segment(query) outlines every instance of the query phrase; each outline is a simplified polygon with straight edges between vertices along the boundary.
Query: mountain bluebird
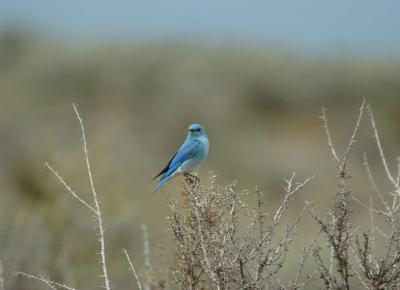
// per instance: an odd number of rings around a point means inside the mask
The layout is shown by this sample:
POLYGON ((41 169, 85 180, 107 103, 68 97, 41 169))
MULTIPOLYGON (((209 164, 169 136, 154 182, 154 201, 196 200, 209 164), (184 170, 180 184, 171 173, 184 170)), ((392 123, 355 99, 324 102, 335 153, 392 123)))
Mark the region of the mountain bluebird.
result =
POLYGON ((183 174, 188 179, 193 182, 192 178, 195 178, 198 182, 197 176, 191 174, 207 156, 209 149, 209 143, 207 135, 203 126, 199 124, 191 124, 188 129, 188 134, 183 144, 163 169, 153 178, 155 179, 160 176, 162 176, 154 191, 157 192, 172 178, 177 175, 183 174))

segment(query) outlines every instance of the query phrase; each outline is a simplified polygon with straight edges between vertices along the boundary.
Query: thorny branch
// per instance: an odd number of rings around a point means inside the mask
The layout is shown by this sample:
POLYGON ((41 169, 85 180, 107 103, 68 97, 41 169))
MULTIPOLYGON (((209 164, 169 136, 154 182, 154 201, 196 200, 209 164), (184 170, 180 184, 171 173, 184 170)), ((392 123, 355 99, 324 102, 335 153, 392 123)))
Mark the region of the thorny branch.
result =
POLYGON ((55 289, 60 288, 68 290, 76 290, 78 289, 74 288, 67 286, 67 285, 52 281, 42 276, 36 276, 32 275, 22 272, 17 272, 16 275, 19 276, 26 278, 35 280, 40 281, 44 283, 48 286, 54 290, 55 289))
MULTIPOLYGON (((98 236, 98 240, 100 249, 99 256, 100 254, 100 263, 102 271, 102 277, 104 281, 104 288, 107 290, 111 290, 110 281, 108 277, 108 273, 106 261, 105 244, 104 229, 101 210, 97 195, 95 188, 91 167, 87 145, 85 130, 82 119, 79 113, 75 104, 72 104, 73 109, 79 123, 81 131, 81 136, 82 146, 87 172, 89 178, 90 190, 92 195, 94 206, 91 205, 85 201, 76 193, 72 189, 64 180, 60 174, 51 166, 47 162, 45 165, 48 170, 55 176, 64 187, 67 192, 71 194, 73 198, 85 206, 94 215, 96 222, 96 227, 98 236)), ((67 289, 73 289, 51 281, 42 277, 37 277, 29 274, 21 273, 23 277, 36 279, 41 281, 45 283, 49 286, 54 286, 63 287, 67 289)))
POLYGON ((328 289, 350 289, 350 279, 353 275, 350 260, 349 253, 352 237, 352 224, 350 220, 352 212, 350 200, 351 196, 351 192, 347 188, 346 180, 350 178, 347 167, 349 156, 354 146, 365 108, 366 104, 365 98, 360 107, 358 117, 354 128, 345 151, 342 158, 339 157, 333 144, 327 118, 326 109, 322 108, 322 113, 321 117, 326 134, 328 146, 338 169, 338 183, 333 202, 326 218, 320 217, 316 211, 312 209, 312 216, 316 221, 320 228, 321 232, 325 234, 330 250, 330 258, 329 267, 326 266, 320 253, 321 251, 320 247, 316 247, 314 251, 314 257, 320 273, 321 278, 328 289), (335 272, 333 274, 334 262, 336 265, 336 271, 339 275, 340 279, 336 278, 335 272))

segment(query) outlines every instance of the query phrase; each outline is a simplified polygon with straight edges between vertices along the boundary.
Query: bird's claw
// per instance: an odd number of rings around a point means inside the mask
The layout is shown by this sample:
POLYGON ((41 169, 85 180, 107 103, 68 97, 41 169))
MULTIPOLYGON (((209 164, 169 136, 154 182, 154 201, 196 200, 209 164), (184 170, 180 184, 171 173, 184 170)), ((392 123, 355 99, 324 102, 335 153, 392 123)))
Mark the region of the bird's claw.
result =
POLYGON ((196 176, 191 174, 185 174, 186 182, 190 184, 191 185, 195 184, 200 183, 200 179, 196 176))

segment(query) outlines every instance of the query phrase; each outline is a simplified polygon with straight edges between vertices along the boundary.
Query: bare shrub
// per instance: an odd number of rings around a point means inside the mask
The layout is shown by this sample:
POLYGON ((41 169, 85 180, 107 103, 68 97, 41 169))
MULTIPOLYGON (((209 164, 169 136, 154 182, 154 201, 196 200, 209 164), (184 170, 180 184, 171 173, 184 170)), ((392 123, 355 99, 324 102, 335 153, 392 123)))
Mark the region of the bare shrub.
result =
POLYGON ((320 227, 320 231, 324 234, 331 252, 330 262, 325 262, 321 254, 321 246, 316 246, 314 252, 315 260, 322 280, 327 289, 350 289, 351 284, 350 280, 353 275, 352 266, 350 260, 350 249, 353 236, 353 225, 351 221, 352 210, 351 203, 351 192, 348 188, 347 181, 350 177, 347 166, 350 153, 356 141, 357 134, 364 112, 366 101, 364 100, 360 108, 360 111, 354 129, 342 158, 337 154, 331 135, 328 124, 326 109, 323 108, 321 118, 323 122, 330 151, 337 168, 338 176, 338 183, 331 207, 329 208, 325 217, 321 217, 315 210, 312 210, 312 215, 320 227), (332 268, 335 268, 335 273, 332 268))
POLYGON ((364 289, 399 289, 400 285, 400 232, 399 213, 400 205, 399 201, 400 191, 400 163, 398 159, 396 175, 392 173, 386 160, 374 117, 371 109, 364 99, 353 133, 343 156, 340 160, 337 154, 331 138, 325 109, 322 110, 322 116, 330 150, 338 170, 338 183, 333 202, 326 217, 322 218, 314 209, 312 215, 319 225, 321 231, 325 236, 331 251, 331 258, 328 263, 322 258, 320 245, 315 247, 314 256, 322 279, 327 289, 351 289, 352 285, 351 278, 355 275, 364 289), (361 201, 348 189, 347 181, 350 177, 346 164, 351 150, 356 141, 357 132, 366 107, 373 132, 386 177, 392 187, 392 191, 384 195, 376 183, 366 155, 364 153, 364 164, 373 191, 380 202, 380 207, 376 207, 372 197, 367 204, 361 201), (361 226, 355 227, 352 221, 352 201, 356 202, 369 211, 370 219, 370 228, 361 230, 361 226), (379 227, 375 224, 376 217, 383 219, 379 227), (379 245, 376 243, 379 238, 379 245), (378 249, 381 253, 377 254, 378 249))
MULTIPOLYGON (((279 272, 286 260, 286 257, 296 233, 297 226, 301 221, 307 206, 300 212, 296 221, 291 225, 284 227, 281 223, 281 219, 288 209, 289 204, 295 194, 305 186, 311 178, 307 178, 304 182, 296 183, 294 173, 286 183, 282 202, 271 218, 267 218, 264 207, 262 192, 256 191, 257 206, 252 209, 246 199, 250 193, 246 191, 239 191, 234 184, 223 186, 217 184, 215 177, 211 178, 207 186, 187 184, 182 193, 183 202, 175 202, 170 205, 172 215, 168 217, 169 228, 173 235, 175 243, 175 250, 173 254, 172 269, 177 285, 181 289, 273 289, 302 289, 311 279, 312 275, 301 275, 304 268, 304 261, 299 265, 298 275, 292 282, 285 284, 279 279, 279 272)), ((307 259, 309 251, 305 251, 303 258, 307 259)))
MULTIPOLYGON (((312 204, 307 202, 292 223, 287 224, 283 220, 294 197, 313 177, 297 182, 294 173, 285 183, 281 202, 274 212, 267 214, 262 191, 257 190, 253 193, 238 189, 235 184, 219 185, 213 175, 205 186, 197 182, 182 185, 181 199, 170 203, 170 214, 167 218, 168 228, 173 238, 172 253, 169 267, 151 260, 149 239, 146 225, 142 227, 143 234, 144 272, 137 272, 127 250, 122 250, 138 290, 149 290, 177 288, 182 289, 269 289, 295 290, 304 289, 315 280, 317 271, 324 289, 353 289, 357 283, 367 289, 400 289, 400 160, 397 160, 395 175, 391 170, 386 158, 371 108, 363 100, 352 134, 342 155, 338 154, 332 140, 325 108, 321 111, 329 149, 337 169, 337 184, 330 207, 325 215, 321 215, 312 204), (359 199, 350 191, 348 163, 351 152, 356 142, 359 128, 367 108, 380 158, 388 181, 392 188, 391 192, 383 193, 376 183, 365 153, 364 164, 372 189, 380 203, 378 207, 372 197, 367 204, 359 199), (303 246, 303 252, 298 264, 297 273, 288 280, 282 278, 282 269, 287 263, 287 259, 299 225, 310 208, 311 215, 319 227, 318 235, 322 236, 330 251, 330 256, 326 259, 321 243, 316 239, 303 246), (365 230, 353 223, 353 200, 369 211, 370 228, 365 230), (310 256, 314 257, 316 268, 305 267, 310 256)), ((111 290, 106 257, 106 250, 102 214, 92 175, 83 123, 77 109, 73 106, 81 128, 82 144, 92 199, 89 203, 76 193, 53 167, 46 163, 46 168, 52 172, 69 194, 93 215, 98 239, 99 259, 103 288, 111 290)), ((75 288, 52 280, 42 275, 35 275, 19 272, 19 276, 40 281, 52 289, 76 290, 75 288)), ((3 269, 0 261, 0 290, 4 289, 3 269)))
POLYGON ((368 289, 400 289, 400 201, 400 160, 396 159, 397 167, 394 175, 389 168, 389 164, 385 156, 373 113, 369 105, 367 108, 374 136, 387 179, 393 189, 388 193, 383 193, 378 187, 374 179, 373 174, 368 162, 367 155, 364 155, 364 164, 373 190, 380 203, 380 207, 376 207, 371 197, 369 204, 365 204, 357 199, 354 199, 370 212, 370 220, 371 226, 370 230, 364 230, 356 236, 354 244, 354 255, 359 269, 361 273, 357 272, 360 282, 368 289), (380 255, 376 254, 376 241, 378 237, 383 245, 385 243, 384 251, 380 255), (375 215, 383 219, 382 227, 375 225, 375 215))

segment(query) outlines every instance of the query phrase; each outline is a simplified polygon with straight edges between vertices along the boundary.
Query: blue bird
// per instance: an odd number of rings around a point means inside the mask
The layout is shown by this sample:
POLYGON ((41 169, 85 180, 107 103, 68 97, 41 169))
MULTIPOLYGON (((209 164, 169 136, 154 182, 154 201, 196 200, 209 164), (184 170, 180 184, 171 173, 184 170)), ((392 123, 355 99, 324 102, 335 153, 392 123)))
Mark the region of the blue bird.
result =
POLYGON ((160 190, 169 180, 178 175, 182 174, 189 180, 193 182, 192 178, 199 180, 197 176, 190 174, 198 168, 202 161, 207 157, 209 149, 209 143, 207 135, 203 126, 199 124, 191 124, 188 129, 188 134, 184 142, 168 163, 152 180, 162 176, 154 190, 155 193, 160 190))

